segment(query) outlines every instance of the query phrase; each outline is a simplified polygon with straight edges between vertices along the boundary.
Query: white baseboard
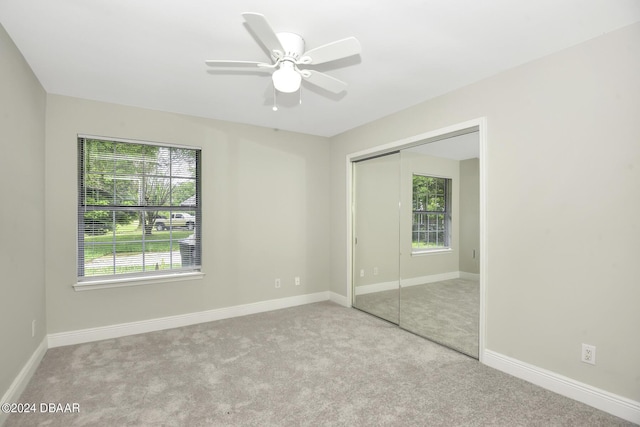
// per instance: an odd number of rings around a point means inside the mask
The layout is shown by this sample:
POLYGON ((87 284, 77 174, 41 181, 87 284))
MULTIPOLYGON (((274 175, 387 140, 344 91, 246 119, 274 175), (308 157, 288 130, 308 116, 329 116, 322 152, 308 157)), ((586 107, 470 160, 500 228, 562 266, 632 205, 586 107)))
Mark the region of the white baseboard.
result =
MULTIPOLYGON (((19 403, 19 398, 39 365, 47 350, 47 338, 45 337, 25 364, 12 383, 0 401, 0 403, 19 403)), ((9 414, 0 411, 0 426, 2 426, 9 414)))
POLYGON ((472 280, 479 281, 480 279, 480 274, 460 271, 459 274, 459 278, 468 280, 472 280))
POLYGON ((577 381, 545 369, 520 361, 490 350, 484 350, 482 359, 483 363, 491 367, 542 387, 551 391, 578 401, 636 424, 640 424, 640 402, 635 401, 577 381))
POLYGON ((380 292, 391 290, 398 290, 398 280, 394 281, 382 282, 366 285, 356 286, 354 289, 356 295, 361 295, 380 292))
POLYGON ((48 347, 51 348, 90 342, 174 328, 264 312, 301 305, 330 300, 330 295, 329 291, 315 293, 230 307, 147 320, 59 333, 48 334, 48 347))
POLYGON ((347 297, 340 294, 334 292, 330 292, 330 298, 329 296, 330 301, 331 301, 345 307, 351 307, 351 303, 347 297))
MULTIPOLYGON (((475 280, 479 281, 481 275, 459 271, 453 271, 451 272, 441 273, 432 275, 409 278, 400 280, 400 286, 405 287, 414 286, 460 278, 470 280, 475 280)), ((385 291, 398 289, 398 281, 389 281, 366 285, 356 286, 354 290, 356 296, 385 291)))
POLYGON ((400 281, 401 287, 405 287, 414 286, 425 284, 460 278, 460 271, 451 271, 453 272, 448 272, 425 276, 403 279, 400 281))

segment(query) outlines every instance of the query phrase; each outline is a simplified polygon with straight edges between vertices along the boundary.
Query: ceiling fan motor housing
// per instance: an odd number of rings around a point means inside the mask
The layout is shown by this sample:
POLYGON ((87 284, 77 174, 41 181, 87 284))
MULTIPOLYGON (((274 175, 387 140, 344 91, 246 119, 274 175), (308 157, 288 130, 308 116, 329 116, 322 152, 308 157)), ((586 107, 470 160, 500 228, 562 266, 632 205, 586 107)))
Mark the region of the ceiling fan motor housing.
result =
POLYGON ((297 62, 304 53, 305 51, 305 44, 304 40, 300 35, 293 33, 285 32, 277 33, 276 35, 282 46, 284 50, 282 59, 289 59, 297 62))

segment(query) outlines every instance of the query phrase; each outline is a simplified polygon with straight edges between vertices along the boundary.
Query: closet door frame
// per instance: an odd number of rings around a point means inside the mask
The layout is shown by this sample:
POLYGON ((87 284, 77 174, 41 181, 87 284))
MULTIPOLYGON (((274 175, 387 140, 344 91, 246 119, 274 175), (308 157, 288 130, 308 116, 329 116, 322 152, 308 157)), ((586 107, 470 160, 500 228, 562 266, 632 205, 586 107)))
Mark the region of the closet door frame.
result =
POLYGON ((482 117, 453 125, 373 147, 368 149, 348 154, 345 163, 347 178, 346 186, 347 204, 347 231, 346 235, 347 253, 347 301, 351 307, 353 303, 353 223, 354 210, 353 187, 353 162, 366 158, 384 154, 415 146, 477 131, 479 136, 480 190, 480 279, 479 360, 482 364, 484 359, 486 336, 486 316, 488 276, 487 223, 487 131, 486 118, 482 117))

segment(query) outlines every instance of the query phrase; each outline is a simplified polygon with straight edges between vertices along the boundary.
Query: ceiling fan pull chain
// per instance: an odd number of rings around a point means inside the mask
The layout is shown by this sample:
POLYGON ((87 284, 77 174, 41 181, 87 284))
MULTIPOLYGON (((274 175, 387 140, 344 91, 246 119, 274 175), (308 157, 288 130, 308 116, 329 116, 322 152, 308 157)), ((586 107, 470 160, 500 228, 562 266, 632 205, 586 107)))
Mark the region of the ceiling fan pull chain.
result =
POLYGON ((299 105, 303 104, 302 103, 302 87, 300 87, 299 92, 299 105))
POLYGON ((273 93, 274 103, 272 109, 274 111, 278 111, 277 102, 277 92, 274 84, 273 89, 273 93))

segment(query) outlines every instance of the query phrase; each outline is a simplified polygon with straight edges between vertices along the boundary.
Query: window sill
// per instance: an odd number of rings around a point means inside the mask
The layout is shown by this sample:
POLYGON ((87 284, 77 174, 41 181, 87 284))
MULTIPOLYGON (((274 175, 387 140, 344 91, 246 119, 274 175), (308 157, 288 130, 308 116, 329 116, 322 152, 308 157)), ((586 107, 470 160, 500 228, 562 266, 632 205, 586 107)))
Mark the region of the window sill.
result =
POLYGON ((453 253, 453 249, 451 248, 441 248, 443 249, 422 250, 412 251, 411 256, 420 256, 431 255, 442 254, 453 253))
POLYGON ((181 281, 202 279, 204 277, 204 273, 200 272, 190 272, 188 273, 181 273, 171 274, 153 277, 128 278, 101 280, 78 282, 72 286, 75 291, 82 291, 113 288, 137 286, 151 284, 163 283, 181 281))

